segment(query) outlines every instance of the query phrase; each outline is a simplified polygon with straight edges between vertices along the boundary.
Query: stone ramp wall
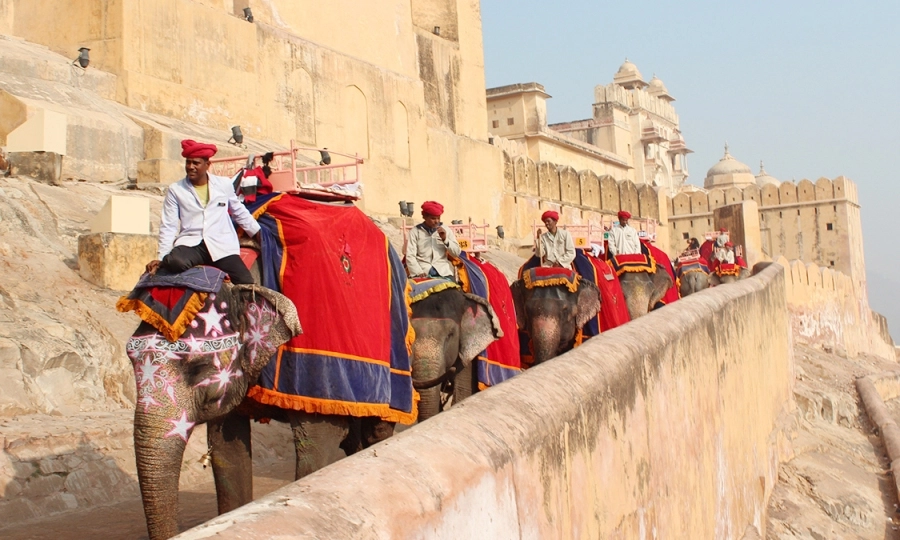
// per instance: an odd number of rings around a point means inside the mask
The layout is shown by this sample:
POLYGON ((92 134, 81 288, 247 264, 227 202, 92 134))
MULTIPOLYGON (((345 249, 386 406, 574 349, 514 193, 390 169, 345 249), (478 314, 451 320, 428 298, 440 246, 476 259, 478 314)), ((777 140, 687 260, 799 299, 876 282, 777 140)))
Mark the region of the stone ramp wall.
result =
POLYGON ((660 538, 740 538, 762 528, 785 442, 780 435, 779 418, 791 404, 792 354, 783 270, 774 264, 754 278, 695 295, 593 339, 576 350, 464 402, 445 413, 391 439, 180 536, 185 539, 270 537, 277 538, 634 538, 651 534, 660 538))
POLYGON ((791 317, 793 336, 798 342, 816 346, 832 348, 851 357, 866 353, 888 358, 895 358, 894 344, 887 329, 887 319, 869 308, 867 297, 848 275, 812 263, 808 264, 798 260, 788 262, 783 256, 777 260, 785 275, 787 302, 791 317))

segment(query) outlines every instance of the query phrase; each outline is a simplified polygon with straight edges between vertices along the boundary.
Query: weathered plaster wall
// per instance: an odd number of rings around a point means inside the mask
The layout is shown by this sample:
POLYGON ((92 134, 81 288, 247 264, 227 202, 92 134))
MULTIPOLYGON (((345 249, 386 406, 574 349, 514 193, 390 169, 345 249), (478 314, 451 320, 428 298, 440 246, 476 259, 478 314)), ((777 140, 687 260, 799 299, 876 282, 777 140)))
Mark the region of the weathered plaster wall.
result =
POLYGON ((790 313, 794 339, 802 343, 834 348, 853 358, 863 352, 894 359, 894 345, 887 330, 884 318, 870 309, 864 291, 860 292, 854 280, 845 274, 797 260, 788 262, 784 257, 779 257, 778 262, 784 270, 787 302, 790 313))
MULTIPOLYGON (((443 196, 447 209, 479 220, 492 217, 488 209, 499 206, 500 150, 487 144, 484 72, 479 4, 460 0, 398 0, 387 4, 377 3, 270 0, 253 3, 254 24, 239 17, 247 2, 211 0, 163 0, 62 2, 50 0, 15 0, 13 33, 73 59, 80 45, 91 47, 91 70, 104 69, 115 75, 115 99, 134 110, 159 115, 193 126, 186 136, 205 128, 224 132, 238 124, 249 141, 270 141, 282 148, 292 139, 303 145, 323 147, 365 157, 363 208, 374 213, 396 214, 396 200, 422 201, 443 196), (461 192, 463 170, 479 170, 479 196, 461 192), (34 17, 53 12, 46 25, 33 25, 34 17), (439 36, 433 34, 433 25, 448 29, 439 36)), ((175 151, 142 157, 146 160, 179 159, 175 151)), ((144 172, 160 169, 158 161, 144 166, 144 172)), ((212 140, 225 147, 227 136, 212 140)))
POLYGON ((791 401, 792 361, 783 272, 774 266, 755 278, 691 297, 593 339, 576 350, 477 396, 413 429, 180 536, 187 539, 260 537, 299 538, 637 538, 651 533, 660 538, 741 538, 750 527, 763 531, 767 500, 775 483, 782 444, 776 421, 791 401))

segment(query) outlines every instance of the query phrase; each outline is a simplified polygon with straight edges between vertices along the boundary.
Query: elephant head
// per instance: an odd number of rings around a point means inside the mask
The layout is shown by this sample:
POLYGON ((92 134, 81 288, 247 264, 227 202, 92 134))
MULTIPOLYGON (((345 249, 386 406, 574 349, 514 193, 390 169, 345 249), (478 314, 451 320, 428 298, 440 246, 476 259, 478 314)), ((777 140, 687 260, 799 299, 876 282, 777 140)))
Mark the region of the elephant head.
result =
POLYGON ((679 290, 681 297, 685 297, 689 295, 703 290, 709 287, 709 274, 701 271, 691 271, 682 274, 679 280, 680 283, 679 290))
POLYGON ((601 308, 599 291, 593 283, 580 279, 576 292, 572 292, 564 285, 527 288, 523 280, 516 280, 511 287, 519 328, 526 331, 531 337, 532 353, 535 365, 548 360, 572 348, 577 332, 593 317, 597 315, 601 308))
POLYGON ((662 299, 673 284, 672 277, 662 268, 658 267, 656 272, 652 273, 644 272, 624 272, 619 278, 631 320, 646 314, 662 299))
POLYGON ((498 318, 486 300, 453 287, 432 294, 412 304, 412 316, 410 321, 415 332, 411 361, 414 384, 421 396, 418 408, 420 421, 435 415, 440 411, 440 386, 447 376, 454 375, 454 404, 471 394, 474 378, 472 360, 492 342, 503 336, 498 318), (452 369, 458 361, 459 365, 457 370, 452 369))
POLYGON ((171 516, 177 505, 179 474, 184 449, 194 426, 224 416, 242 402, 248 390, 279 346, 301 331, 293 302, 282 295, 255 285, 234 285, 224 283, 218 293, 210 293, 195 318, 176 342, 170 342, 148 323, 142 323, 127 344, 126 350, 133 363, 138 394, 134 425, 136 463, 150 538, 168 538, 177 534, 177 523, 171 516))

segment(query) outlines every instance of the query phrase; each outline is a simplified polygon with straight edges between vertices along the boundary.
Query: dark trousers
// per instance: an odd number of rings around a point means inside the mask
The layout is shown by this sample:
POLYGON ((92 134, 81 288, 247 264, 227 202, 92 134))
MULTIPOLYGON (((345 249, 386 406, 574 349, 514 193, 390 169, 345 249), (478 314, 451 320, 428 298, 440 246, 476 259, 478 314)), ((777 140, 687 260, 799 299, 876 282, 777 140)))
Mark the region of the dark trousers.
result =
POLYGON ((212 266, 226 272, 234 284, 254 284, 251 273, 238 255, 230 255, 213 262, 205 243, 201 241, 199 245, 191 247, 187 246, 177 246, 160 262, 160 269, 168 273, 179 273, 200 265, 212 266))

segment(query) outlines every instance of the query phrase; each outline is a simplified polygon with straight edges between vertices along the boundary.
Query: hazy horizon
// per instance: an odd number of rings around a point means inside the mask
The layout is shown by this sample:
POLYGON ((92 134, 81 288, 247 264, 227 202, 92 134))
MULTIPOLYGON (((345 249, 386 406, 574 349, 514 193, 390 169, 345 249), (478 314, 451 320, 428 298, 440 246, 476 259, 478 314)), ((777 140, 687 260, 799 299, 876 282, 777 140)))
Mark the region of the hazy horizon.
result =
POLYGON ((768 173, 782 181, 846 176, 858 185, 864 237, 870 307, 888 317, 893 338, 900 342, 900 277, 891 273, 892 252, 883 248, 899 229, 889 217, 893 205, 900 201, 900 190, 887 163, 892 149, 900 145, 900 113, 894 96, 900 88, 900 36, 897 31, 900 9, 899 2, 874 1, 862 5, 795 2, 788 4, 765 1, 743 4, 700 2, 642 5, 567 0, 553 4, 532 0, 522 0, 515 3, 481 2, 487 88, 530 81, 541 83, 552 97, 548 102, 548 122, 562 122, 590 117, 594 86, 609 83, 626 57, 636 65, 647 81, 655 74, 663 81, 672 96, 687 146, 695 152, 689 156, 689 183, 702 186, 706 171, 721 159, 726 140, 731 154, 757 173, 761 159, 768 173))

